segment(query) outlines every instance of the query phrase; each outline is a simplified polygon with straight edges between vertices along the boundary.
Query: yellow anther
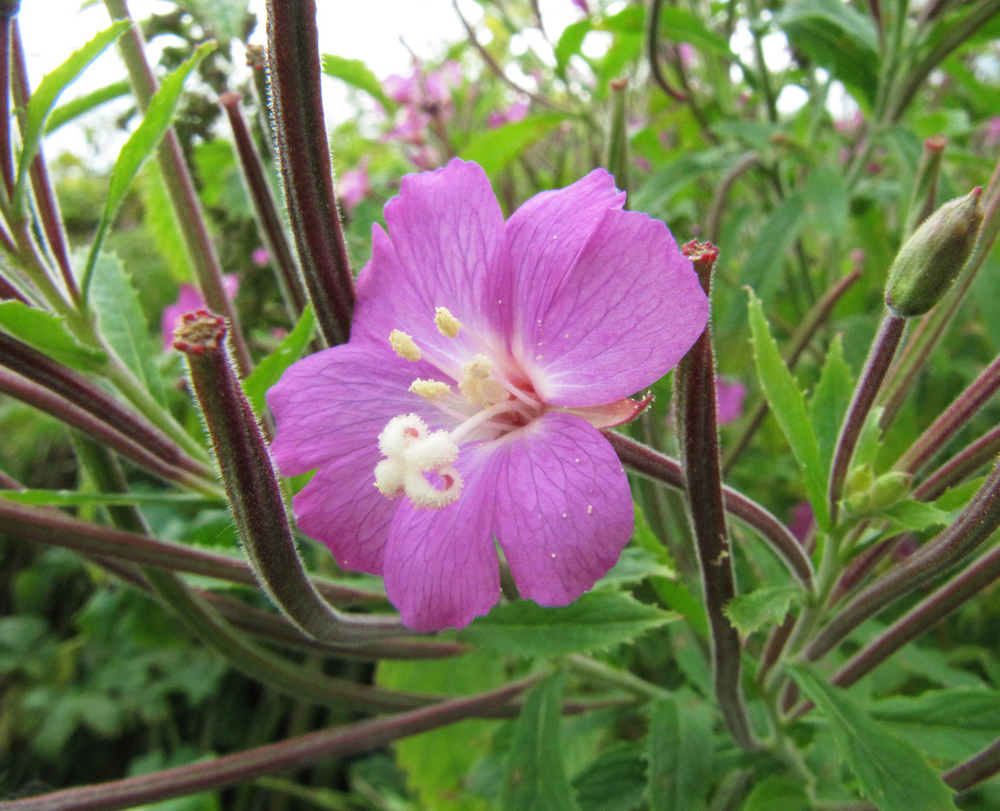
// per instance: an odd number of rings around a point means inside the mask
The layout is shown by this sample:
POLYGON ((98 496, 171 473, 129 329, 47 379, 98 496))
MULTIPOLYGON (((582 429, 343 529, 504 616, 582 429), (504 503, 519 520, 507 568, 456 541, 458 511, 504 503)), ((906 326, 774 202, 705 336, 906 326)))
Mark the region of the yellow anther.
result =
POLYGON ((486 356, 479 354, 462 367, 462 377, 459 384, 460 392, 466 400, 475 405, 488 406, 507 400, 509 396, 507 389, 492 376, 492 364, 486 356))
POLYGON ((451 388, 448 384, 441 381, 420 379, 418 378, 409 386, 409 391, 417 395, 426 400, 439 400, 445 398, 452 392, 451 388))
POLYGON ((449 338, 455 338, 461 329, 461 323, 446 307, 437 307, 435 310, 435 324, 440 332, 445 336, 449 338))
POLYGON ((421 358, 421 352, 419 348, 415 343, 410 335, 399 330, 393 330, 390 334, 389 339, 391 346, 398 356, 409 361, 419 361, 421 358))

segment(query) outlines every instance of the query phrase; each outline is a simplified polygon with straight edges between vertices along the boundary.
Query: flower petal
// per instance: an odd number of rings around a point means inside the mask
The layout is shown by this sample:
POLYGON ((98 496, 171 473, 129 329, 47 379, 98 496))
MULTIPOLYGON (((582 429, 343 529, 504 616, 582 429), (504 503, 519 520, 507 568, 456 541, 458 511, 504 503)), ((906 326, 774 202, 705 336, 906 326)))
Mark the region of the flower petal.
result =
MULTIPOLYGON (((708 317, 708 301, 688 259, 682 255, 665 224, 640 213, 606 210, 571 263, 566 265, 570 251, 540 256, 535 267, 523 266, 517 289, 517 306, 513 350, 541 398, 560 407, 596 405, 619 399, 655 382, 674 366, 703 331, 708 317)), ((526 247, 538 252, 538 240, 555 238, 558 234, 540 230, 526 247)))
POLYGON ((421 349, 450 362, 456 378, 463 360, 485 348, 500 333, 497 300, 503 299, 511 281, 502 213, 484 171, 477 165, 455 159, 441 170, 403 177, 400 194, 384 207, 389 234, 374 226, 372 259, 359 275, 353 337, 366 336, 375 341, 387 341, 389 333, 396 328, 410 334, 421 349), (446 338, 433 323, 436 307, 446 307, 465 327, 456 338, 446 338))
POLYGON ((614 565, 633 532, 633 506, 626 475, 610 444, 595 428, 576 416, 552 411, 502 442, 495 475, 496 497, 494 528, 521 595, 543 605, 565 605, 579 597, 614 565))
POLYGON ((464 481, 462 494, 456 502, 439 510, 418 509, 407 503, 401 505, 391 526, 383 566, 387 596, 400 611, 403 624, 418 631, 431 631, 451 627, 465 627, 474 617, 487 613, 496 602, 500 594, 499 565, 493 541, 494 462, 487 446, 464 448, 456 466, 464 481))
POLYGON ((268 391, 267 400, 277 423, 276 437, 270 447, 275 463, 284 475, 296 475, 363 448, 376 448, 378 436, 392 417, 400 414, 417 413, 433 429, 447 427, 441 411, 407 390, 414 379, 432 377, 437 371, 424 362, 413 363, 397 357, 386 344, 385 349, 363 342, 352 342, 311 355, 289 367, 277 384, 268 391))
POLYGON ((304 533, 326 545, 342 568, 381 575, 384 549, 391 521, 403 502, 386 498, 374 485, 374 468, 380 458, 377 446, 373 445, 323 466, 304 488, 293 499, 297 526, 304 533))

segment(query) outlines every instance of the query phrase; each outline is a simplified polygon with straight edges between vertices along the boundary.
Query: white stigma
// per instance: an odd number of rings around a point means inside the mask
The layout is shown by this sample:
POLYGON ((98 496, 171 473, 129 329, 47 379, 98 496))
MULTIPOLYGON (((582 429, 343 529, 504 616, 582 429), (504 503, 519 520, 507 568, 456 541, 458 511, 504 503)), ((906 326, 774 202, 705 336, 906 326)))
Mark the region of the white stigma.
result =
POLYGON ((461 323, 446 307, 437 307, 435 310, 435 324, 442 335, 449 338, 455 338, 461 329, 461 323))
POLYGON ((474 405, 487 407, 507 400, 511 396, 506 388, 494 378, 492 364, 489 358, 482 354, 478 354, 462 367, 462 377, 459 383, 459 388, 462 395, 466 400, 474 405))
POLYGON ((458 456, 458 446, 445 431, 430 431, 425 422, 414 413, 393 417, 378 437, 379 449, 386 458, 375 466, 375 485, 384 495, 392 499, 405 494, 415 506, 437 509, 447 506, 459 498, 462 486, 461 477, 452 466, 458 456), (435 474, 440 480, 440 487, 436 487, 425 474, 435 474))
POLYGON ((400 330, 392 330, 389 337, 390 345, 397 355, 409 361, 415 362, 421 360, 421 351, 410 335, 400 330))

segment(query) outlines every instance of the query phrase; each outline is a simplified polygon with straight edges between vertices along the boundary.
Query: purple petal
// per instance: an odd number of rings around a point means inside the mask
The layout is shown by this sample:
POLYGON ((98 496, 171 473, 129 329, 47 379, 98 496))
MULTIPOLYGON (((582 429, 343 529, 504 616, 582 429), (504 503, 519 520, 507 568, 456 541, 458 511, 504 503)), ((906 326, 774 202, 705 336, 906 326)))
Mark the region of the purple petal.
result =
POLYGON ((387 345, 385 349, 363 342, 353 342, 316 353, 292 365, 267 393, 267 401, 275 417, 277 428, 276 437, 270 446, 272 457, 283 475, 295 475, 306 472, 328 462, 366 448, 375 448, 378 436, 391 418, 399 414, 414 413, 423 418, 431 428, 451 427, 437 408, 407 390, 417 377, 428 378, 436 372, 424 362, 411 363, 396 356, 387 345))
POLYGON ((720 425, 734 421, 742 415, 744 401, 747 391, 745 386, 739 382, 728 383, 721 377, 716 377, 717 420, 720 425))
POLYGON ((495 476, 496 496, 494 527, 521 595, 543 605, 566 605, 580 596, 615 564, 633 529, 633 505, 624 469, 607 440, 583 419, 567 414, 550 412, 502 443, 495 476))
POLYGON ((353 337, 362 335, 383 343, 394 328, 409 333, 421 348, 457 362, 478 351, 476 337, 489 344, 498 334, 496 300, 505 298, 502 291, 510 282, 502 213, 484 171, 476 164, 453 160, 441 170, 403 177, 400 194, 384 207, 389 235, 374 227, 372 259, 360 275, 353 337), (440 335, 433 321, 436 307, 446 307, 465 327, 456 340, 440 335))
POLYGON ((451 627, 465 627, 474 617, 487 613, 496 602, 500 594, 499 567, 493 540, 494 465, 489 450, 481 447, 463 449, 456 466, 464 480, 462 495, 453 504, 438 510, 417 509, 407 501, 399 509, 391 526, 384 561, 384 577, 388 597, 399 610, 404 624, 418 631, 431 631, 451 627))
POLYGON ((382 573, 383 555, 390 524, 402 501, 387 499, 374 485, 374 467, 382 457, 374 445, 324 465, 293 500, 297 526, 300 530, 329 547, 339 565, 344 568, 378 575, 382 573))
POLYGON ((520 250, 511 250, 521 269, 518 279, 514 349, 540 396, 551 404, 566 406, 595 405, 619 399, 655 382, 674 366, 703 331, 708 315, 708 301, 687 258, 682 255, 665 224, 640 213, 609 210, 595 214, 593 205, 579 221, 570 217, 562 227, 554 222, 518 239, 520 250), (565 240, 578 248, 546 250, 546 245, 565 240), (525 261, 525 252, 534 259, 525 261))

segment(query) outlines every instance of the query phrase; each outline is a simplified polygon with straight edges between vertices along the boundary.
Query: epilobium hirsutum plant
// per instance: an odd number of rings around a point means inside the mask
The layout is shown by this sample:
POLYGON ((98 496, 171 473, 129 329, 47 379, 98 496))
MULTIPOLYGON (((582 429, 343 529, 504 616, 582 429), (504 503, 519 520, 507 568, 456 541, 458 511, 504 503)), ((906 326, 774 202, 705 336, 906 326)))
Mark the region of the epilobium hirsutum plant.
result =
POLYGON ((1000 670, 996 650, 1000 509, 1000 299, 997 295, 1000 172, 994 128, 997 3, 859 4, 564 3, 563 18, 543 3, 455 4, 466 39, 387 63, 326 51, 313 0, 270 2, 260 26, 240 3, 185 3, 136 25, 124 0, 105 0, 109 18, 33 86, 24 57, 46 38, 26 5, 0 0, 0 608, 0 802, 8 809, 127 808, 185 796, 209 809, 325 807, 648 809, 984 809, 1000 807, 1000 670), (125 144, 105 174, 77 155, 52 156, 46 133, 67 126, 103 145, 113 121, 128 122, 125 144), (61 95, 112 46, 124 58, 123 82, 61 95), (349 100, 328 132, 322 83, 346 83, 349 100))

